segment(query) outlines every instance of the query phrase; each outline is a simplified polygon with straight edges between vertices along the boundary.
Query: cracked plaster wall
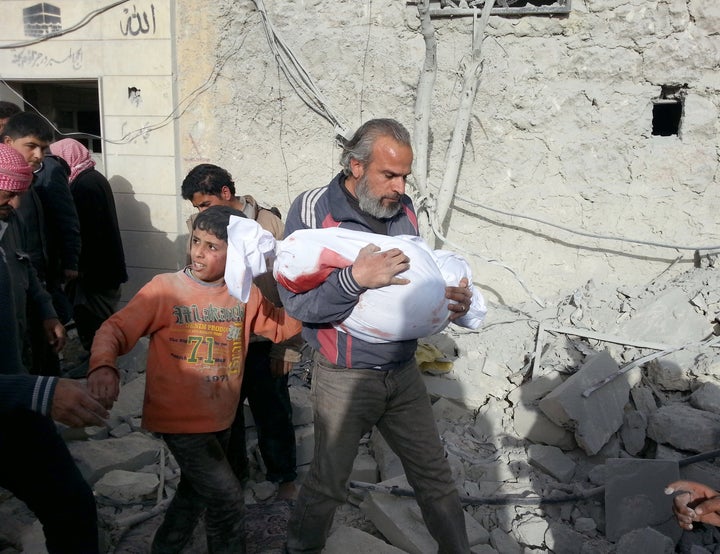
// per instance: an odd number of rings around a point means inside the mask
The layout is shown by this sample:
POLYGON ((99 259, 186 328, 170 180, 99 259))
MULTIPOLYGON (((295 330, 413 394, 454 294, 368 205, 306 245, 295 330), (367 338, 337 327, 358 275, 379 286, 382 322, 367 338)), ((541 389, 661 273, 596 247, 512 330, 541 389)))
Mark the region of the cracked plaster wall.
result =
MULTIPOLYGON (((689 246, 718 245, 718 165, 720 8, 713 0, 574 0, 568 17, 491 17, 483 48, 484 66, 474 106, 457 192, 463 198, 503 211, 532 216, 586 232, 689 246), (663 85, 688 85, 679 136, 652 136, 652 106, 663 85)), ((326 184, 338 169, 332 126, 305 106, 278 70, 252 1, 219 2, 201 13, 187 0, 177 3, 179 99, 203 83, 214 65, 224 59, 219 78, 186 112, 179 124, 183 173, 200 161, 218 162, 232 171, 239 189, 286 211, 292 198, 305 189, 326 184)), ((353 129, 370 117, 394 116, 412 129, 416 85, 425 54, 414 3, 349 0, 266 1, 270 21, 312 77, 333 111, 353 129)), ((692 252, 585 237, 457 201, 450 213, 448 239, 469 249, 477 281, 490 300, 514 303, 528 297, 508 272, 473 255, 502 261, 517 271, 533 292, 544 298, 593 280, 636 284, 649 281, 683 255, 672 270, 680 272, 692 264, 692 252)), ((438 75, 434 90, 431 123, 430 188, 441 183, 445 151, 452 132, 464 66, 470 58, 472 18, 434 19, 438 48, 438 75)))

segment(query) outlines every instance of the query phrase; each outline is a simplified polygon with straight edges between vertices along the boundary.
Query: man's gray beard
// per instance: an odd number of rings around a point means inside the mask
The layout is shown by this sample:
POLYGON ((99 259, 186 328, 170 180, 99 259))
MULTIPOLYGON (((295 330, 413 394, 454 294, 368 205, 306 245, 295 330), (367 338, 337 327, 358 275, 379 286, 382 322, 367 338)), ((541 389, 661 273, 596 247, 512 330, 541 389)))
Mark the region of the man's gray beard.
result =
POLYGON ((389 219, 393 217, 399 212, 402 207, 400 201, 388 206, 384 205, 382 200, 372 196, 370 192, 366 174, 364 174, 357 182, 355 188, 355 193, 358 200, 360 209, 364 212, 378 219, 389 219))

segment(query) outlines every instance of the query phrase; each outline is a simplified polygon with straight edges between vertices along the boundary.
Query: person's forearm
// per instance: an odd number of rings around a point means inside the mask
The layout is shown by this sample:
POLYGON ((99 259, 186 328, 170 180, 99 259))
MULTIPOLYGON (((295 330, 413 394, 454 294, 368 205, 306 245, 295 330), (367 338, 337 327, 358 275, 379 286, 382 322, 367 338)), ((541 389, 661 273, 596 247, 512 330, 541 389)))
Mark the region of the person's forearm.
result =
POLYGON ((44 415, 49 415, 52 399, 57 382, 57 377, 22 375, 0 375, 0 413, 7 413, 19 409, 27 409, 38 412, 44 415))

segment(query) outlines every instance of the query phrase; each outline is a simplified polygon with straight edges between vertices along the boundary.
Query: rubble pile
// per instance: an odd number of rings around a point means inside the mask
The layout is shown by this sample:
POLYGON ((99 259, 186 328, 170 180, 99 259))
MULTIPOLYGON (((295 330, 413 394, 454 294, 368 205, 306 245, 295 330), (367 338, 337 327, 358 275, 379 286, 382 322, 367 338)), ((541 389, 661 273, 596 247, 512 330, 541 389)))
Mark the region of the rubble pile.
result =
MULTIPOLYGON (((426 362, 426 379, 438 425, 465 508, 467 527, 474 553, 557 553, 720 552, 720 534, 716 528, 699 525, 691 532, 682 532, 671 515, 671 499, 662 492, 666 484, 681 477, 700 481, 720 490, 720 465, 713 452, 720 447, 720 341, 715 342, 720 310, 720 277, 714 257, 699 259, 698 266, 672 279, 662 275, 644 287, 615 287, 590 283, 553 303, 490 308, 485 326, 475 333, 453 327, 424 341, 439 352, 436 370, 426 362)), ((107 427, 64 431, 74 458, 96 493, 105 546, 109 552, 135 552, 127 540, 149 521, 157 520, 173 494, 180 472, 162 441, 139 428, 144 384, 144 343, 123 359, 124 384, 107 427)), ((399 461, 377 432, 362 441, 352 477, 348 504, 339 510, 325 553, 431 553, 438 549, 426 530, 399 461)), ((0 553, 42 552, 42 531, 27 510, 7 493, 0 504, 0 553)), ((302 367, 298 367, 290 380, 301 479, 313 453, 312 410, 302 367)), ((252 477, 245 491, 248 505, 271 505, 277 486, 265 481, 261 457, 255 453, 252 477)), ((187 552, 204 552, 202 532, 187 552)), ((250 452, 256 452, 252 429, 248 432, 250 452)), ((252 415, 246 409, 246 421, 252 425, 252 415)), ((150 542, 148 531, 138 541, 150 542)))

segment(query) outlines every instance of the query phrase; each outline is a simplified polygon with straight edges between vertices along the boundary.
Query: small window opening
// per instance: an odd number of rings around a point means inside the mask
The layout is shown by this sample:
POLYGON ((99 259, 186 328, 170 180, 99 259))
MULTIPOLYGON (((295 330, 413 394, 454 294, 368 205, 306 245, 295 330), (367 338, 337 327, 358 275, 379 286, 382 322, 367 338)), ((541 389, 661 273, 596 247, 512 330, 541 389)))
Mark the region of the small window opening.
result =
POLYGON ((660 97, 655 100, 653 106, 652 135, 659 136, 677 136, 680 131, 686 85, 681 86, 675 85, 662 85, 660 97))

